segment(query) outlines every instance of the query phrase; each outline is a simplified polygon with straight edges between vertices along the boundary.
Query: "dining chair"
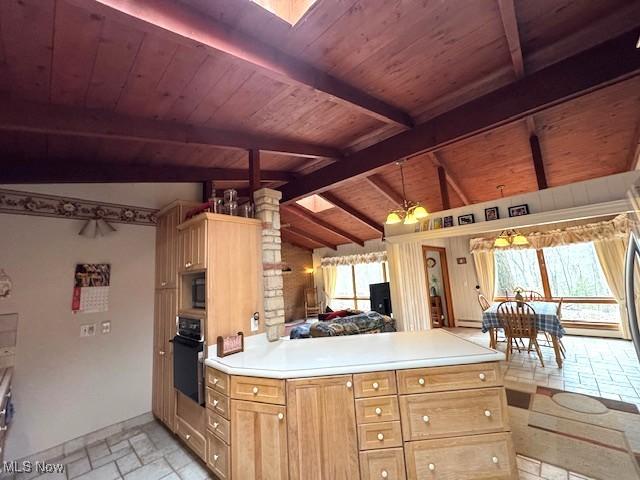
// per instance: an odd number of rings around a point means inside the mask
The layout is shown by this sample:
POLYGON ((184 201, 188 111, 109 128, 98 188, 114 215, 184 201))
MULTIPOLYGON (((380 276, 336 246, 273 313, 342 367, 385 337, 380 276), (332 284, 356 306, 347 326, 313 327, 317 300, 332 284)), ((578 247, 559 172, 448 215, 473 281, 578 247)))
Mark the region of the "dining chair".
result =
MULTIPOLYGON (((524 303, 520 303, 507 301, 500 304, 497 309, 497 314, 507 337, 507 361, 509 360, 513 350, 512 342, 527 339, 529 342, 527 352, 531 352, 532 347, 534 347, 544 368, 544 362, 537 339, 538 331, 535 322, 535 312, 531 305, 524 303)), ((516 347, 519 349, 516 342, 516 347)))
MULTIPOLYGON (((564 299, 565 298, 561 297, 557 307, 556 313, 558 318, 561 323, 562 320, 562 306, 564 299)), ((561 338, 558 338, 557 340, 560 347, 560 351, 563 357, 566 358, 566 349, 563 343, 561 338)))
POLYGON ((478 296, 477 296, 479 304, 482 310, 485 311, 490 308, 490 304, 488 300, 482 293, 478 293, 478 296))
POLYGON ((309 318, 311 314, 316 316, 320 313, 321 309, 317 299, 317 293, 316 288, 304 288, 305 298, 305 318, 309 318))
POLYGON ((523 297, 525 302, 538 301, 547 301, 546 297, 538 292, 531 290, 527 290, 529 291, 523 291, 522 294, 523 297))

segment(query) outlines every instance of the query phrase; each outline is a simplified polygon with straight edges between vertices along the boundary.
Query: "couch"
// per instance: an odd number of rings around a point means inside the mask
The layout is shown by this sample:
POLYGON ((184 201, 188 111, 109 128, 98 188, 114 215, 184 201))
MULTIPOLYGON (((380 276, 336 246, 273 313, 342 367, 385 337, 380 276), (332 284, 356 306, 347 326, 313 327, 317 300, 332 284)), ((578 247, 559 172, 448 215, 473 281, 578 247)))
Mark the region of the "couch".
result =
POLYGON ((355 335, 367 333, 396 332, 395 320, 390 317, 383 315, 373 311, 370 311, 339 318, 334 318, 330 320, 304 324, 294 327, 290 333, 290 339, 294 339, 337 336, 348 335, 355 335))

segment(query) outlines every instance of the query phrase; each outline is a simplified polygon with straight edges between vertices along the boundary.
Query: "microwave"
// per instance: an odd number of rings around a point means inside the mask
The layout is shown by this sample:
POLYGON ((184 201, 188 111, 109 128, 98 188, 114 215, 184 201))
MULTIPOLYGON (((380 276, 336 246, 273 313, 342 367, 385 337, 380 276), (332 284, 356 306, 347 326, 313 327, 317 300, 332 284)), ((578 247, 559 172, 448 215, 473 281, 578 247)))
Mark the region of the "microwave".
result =
POLYGON ((206 308, 206 279, 203 275, 203 277, 194 278, 192 281, 192 308, 199 308, 203 309, 206 308))

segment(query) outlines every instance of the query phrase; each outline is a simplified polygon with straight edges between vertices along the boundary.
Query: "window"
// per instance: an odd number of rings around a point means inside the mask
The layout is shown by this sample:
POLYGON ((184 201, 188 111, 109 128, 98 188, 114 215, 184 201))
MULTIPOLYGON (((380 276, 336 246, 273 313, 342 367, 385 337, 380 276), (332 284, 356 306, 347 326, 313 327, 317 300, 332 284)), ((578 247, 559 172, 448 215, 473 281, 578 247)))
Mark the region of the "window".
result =
POLYGON ((338 265, 337 272, 335 296, 331 301, 331 308, 335 310, 351 308, 366 311, 370 310, 369 284, 387 282, 387 262, 381 263, 372 263, 349 265, 338 265))
POLYGON ((618 306, 608 286, 592 243, 589 242, 535 250, 531 249, 521 250, 495 250, 496 297, 504 298, 506 292, 512 296, 514 287, 536 291, 548 298, 563 299, 562 313, 564 322, 605 323, 619 323, 620 319, 618 306))

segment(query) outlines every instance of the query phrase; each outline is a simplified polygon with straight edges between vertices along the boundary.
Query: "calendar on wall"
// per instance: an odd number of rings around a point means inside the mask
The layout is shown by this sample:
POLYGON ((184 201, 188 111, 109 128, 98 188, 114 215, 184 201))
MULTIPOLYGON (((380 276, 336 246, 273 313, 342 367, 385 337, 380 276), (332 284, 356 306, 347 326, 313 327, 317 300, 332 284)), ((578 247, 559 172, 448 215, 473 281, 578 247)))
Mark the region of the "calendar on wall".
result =
POLYGON ((72 309, 73 313, 91 313, 104 312, 108 311, 110 275, 110 264, 77 264, 75 270, 72 309))

